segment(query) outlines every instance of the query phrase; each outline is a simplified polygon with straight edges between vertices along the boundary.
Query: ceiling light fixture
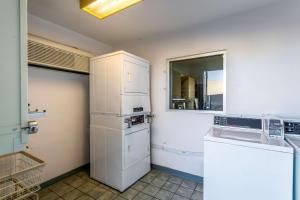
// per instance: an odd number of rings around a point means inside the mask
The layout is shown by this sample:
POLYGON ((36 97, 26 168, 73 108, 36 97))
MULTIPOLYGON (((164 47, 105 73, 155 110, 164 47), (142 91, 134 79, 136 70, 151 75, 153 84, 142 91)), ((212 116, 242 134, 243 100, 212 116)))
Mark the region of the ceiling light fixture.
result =
POLYGON ((80 8, 86 12, 100 19, 103 19, 124 9, 143 1, 144 0, 80 0, 80 8))

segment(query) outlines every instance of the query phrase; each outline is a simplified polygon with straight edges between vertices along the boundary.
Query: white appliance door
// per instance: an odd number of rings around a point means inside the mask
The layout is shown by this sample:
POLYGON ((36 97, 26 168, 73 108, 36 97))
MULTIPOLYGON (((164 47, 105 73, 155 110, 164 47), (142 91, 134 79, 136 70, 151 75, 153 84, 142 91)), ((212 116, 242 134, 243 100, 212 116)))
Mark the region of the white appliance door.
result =
POLYGON ((249 148, 249 147, 209 141, 204 141, 204 200, 265 200, 292 200, 293 174, 293 154, 268 150, 253 148, 249 148))
POLYGON ((91 62, 90 73, 90 78, 91 108, 91 113, 101 113, 120 114, 120 83, 121 77, 119 69, 120 63, 118 57, 106 57, 108 58, 99 59, 91 62))
POLYGON ((294 199, 296 200, 300 200, 300 138, 298 135, 297 137, 291 136, 286 136, 286 139, 293 148, 294 146, 294 199))
POLYGON ((144 129, 127 135, 125 135, 125 139, 124 150, 125 154, 124 163, 124 167, 125 169, 129 167, 139 161, 150 155, 150 130, 148 129, 144 129))
POLYGON ((141 63, 136 63, 132 61, 129 61, 125 60, 124 65, 124 92, 127 93, 135 93, 148 94, 149 92, 149 66, 145 65, 141 63))
POLYGON ((0 49, 0 103, 0 155, 14 152, 24 150, 28 140, 28 129, 21 129, 28 126, 27 116, 28 112, 27 103, 27 81, 28 77, 27 54, 27 1, 23 0, 2 0, 0 8, 0 22, 1 26, 0 49))

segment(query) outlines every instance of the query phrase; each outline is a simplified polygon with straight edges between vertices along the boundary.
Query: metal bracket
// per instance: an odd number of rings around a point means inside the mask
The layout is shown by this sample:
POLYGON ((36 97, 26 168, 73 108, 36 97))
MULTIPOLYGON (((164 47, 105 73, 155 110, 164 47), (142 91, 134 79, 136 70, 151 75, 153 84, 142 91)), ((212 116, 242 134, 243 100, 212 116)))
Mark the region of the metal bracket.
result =
POLYGON ((153 118, 156 116, 152 114, 148 114, 147 116, 146 114, 147 122, 148 123, 152 123, 153 122, 153 118))
POLYGON ((127 128, 131 128, 132 126, 132 122, 131 118, 127 118, 123 121, 126 123, 127 123, 127 128))

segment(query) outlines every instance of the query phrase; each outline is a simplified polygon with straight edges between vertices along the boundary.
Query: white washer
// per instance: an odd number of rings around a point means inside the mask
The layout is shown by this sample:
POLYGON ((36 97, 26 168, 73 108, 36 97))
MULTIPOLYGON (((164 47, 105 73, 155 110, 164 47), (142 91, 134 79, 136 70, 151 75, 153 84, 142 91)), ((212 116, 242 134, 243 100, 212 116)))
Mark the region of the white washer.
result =
POLYGON ((275 200, 292 200, 293 192, 293 149, 284 140, 273 140, 267 139, 263 133, 263 124, 261 119, 229 117, 225 116, 215 116, 215 126, 210 129, 204 140, 204 200, 264 200, 268 199, 275 200))
POLYGON ((294 200, 300 200, 300 154, 300 119, 296 120, 290 120, 284 121, 285 137, 286 141, 294 148, 294 200))
POLYGON ((286 136, 286 139, 291 146, 294 147, 295 152, 294 157, 294 200, 300 200, 300 164, 300 137, 298 136, 286 136))

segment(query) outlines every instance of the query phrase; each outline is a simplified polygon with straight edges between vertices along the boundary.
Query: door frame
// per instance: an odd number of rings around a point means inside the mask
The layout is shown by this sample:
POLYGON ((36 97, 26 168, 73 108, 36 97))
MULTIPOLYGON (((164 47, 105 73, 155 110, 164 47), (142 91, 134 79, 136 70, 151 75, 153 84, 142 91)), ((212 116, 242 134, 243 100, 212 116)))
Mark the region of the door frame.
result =
POLYGON ((28 132, 29 131, 21 128, 29 126, 28 125, 28 65, 27 44, 28 34, 27 21, 27 0, 19 0, 20 18, 20 53, 20 85, 20 93, 21 91, 20 100, 20 109, 21 107, 20 113, 21 143, 27 143, 28 132))

